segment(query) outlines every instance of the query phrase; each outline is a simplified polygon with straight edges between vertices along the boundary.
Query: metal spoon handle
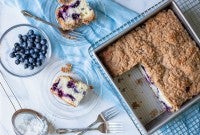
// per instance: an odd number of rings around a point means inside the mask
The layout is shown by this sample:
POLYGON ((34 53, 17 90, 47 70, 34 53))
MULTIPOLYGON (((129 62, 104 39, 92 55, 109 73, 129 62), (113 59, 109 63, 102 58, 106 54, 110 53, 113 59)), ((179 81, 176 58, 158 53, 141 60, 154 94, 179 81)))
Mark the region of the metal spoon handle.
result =
POLYGON ((25 16, 36 19, 37 20, 44 23, 53 27, 59 28, 59 26, 58 26, 43 19, 37 16, 36 16, 29 12, 25 10, 22 10, 21 13, 25 16))
POLYGON ((98 130, 98 128, 77 128, 71 129, 63 128, 59 128, 61 129, 57 129, 56 132, 58 134, 72 133, 75 132, 88 131, 94 130, 98 130))

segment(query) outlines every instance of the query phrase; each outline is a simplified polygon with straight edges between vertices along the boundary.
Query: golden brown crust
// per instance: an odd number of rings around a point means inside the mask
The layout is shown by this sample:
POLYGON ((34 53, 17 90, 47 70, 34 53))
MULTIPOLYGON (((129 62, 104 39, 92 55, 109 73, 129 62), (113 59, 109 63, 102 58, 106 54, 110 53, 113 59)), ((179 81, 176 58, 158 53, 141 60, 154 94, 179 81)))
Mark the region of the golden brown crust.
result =
POLYGON ((57 1, 61 4, 69 4, 74 0, 59 0, 57 1))
POLYGON ((134 30, 133 30, 99 53, 99 57, 107 68, 111 75, 116 76, 120 75, 125 72, 129 70, 137 64, 140 64, 144 66, 147 73, 155 84, 171 104, 173 106, 172 111, 178 110, 183 103, 187 100, 200 93, 200 51, 195 42, 191 38, 186 31, 178 19, 174 14, 172 10, 167 10, 159 13, 154 17, 146 21, 144 26, 138 27, 134 30))

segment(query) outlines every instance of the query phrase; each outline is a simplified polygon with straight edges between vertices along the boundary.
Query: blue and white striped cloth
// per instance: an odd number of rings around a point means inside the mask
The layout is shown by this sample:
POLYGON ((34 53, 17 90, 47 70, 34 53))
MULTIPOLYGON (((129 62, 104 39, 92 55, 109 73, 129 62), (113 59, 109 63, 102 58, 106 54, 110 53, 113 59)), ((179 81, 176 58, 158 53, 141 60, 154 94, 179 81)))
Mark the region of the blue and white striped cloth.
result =
MULTIPOLYGON (((145 5, 149 5, 146 3, 152 3, 147 0, 143 0, 142 3, 144 5, 139 5, 140 11, 134 11, 124 7, 111 0, 88 0, 90 4, 90 2, 98 1, 98 5, 90 5, 94 7, 97 15, 97 19, 92 24, 88 26, 84 26, 84 32, 80 27, 77 31, 83 31, 84 37, 80 41, 76 42, 68 40, 65 42, 58 40, 63 38, 54 29, 46 25, 29 18, 27 18, 30 24, 37 26, 44 30, 50 38, 53 50, 53 54, 55 57, 64 58, 68 56, 75 56, 85 60, 91 61, 88 54, 88 48, 94 43, 110 33, 118 28, 141 13, 141 12, 145 5)), ((200 135, 200 104, 198 103, 192 107, 187 111, 178 117, 173 121, 170 122, 164 126, 154 134, 178 135, 200 135)), ((49 14, 51 12, 52 4, 57 3, 56 0, 17 0, 1 0, 1 2, 10 6, 14 6, 20 9, 27 10, 49 21, 51 21, 49 14)), ((110 88, 108 83, 104 80, 104 89, 110 88)), ((137 0, 133 2, 134 4, 141 3, 137 0)), ((119 1, 121 0, 116 0, 119 1)))

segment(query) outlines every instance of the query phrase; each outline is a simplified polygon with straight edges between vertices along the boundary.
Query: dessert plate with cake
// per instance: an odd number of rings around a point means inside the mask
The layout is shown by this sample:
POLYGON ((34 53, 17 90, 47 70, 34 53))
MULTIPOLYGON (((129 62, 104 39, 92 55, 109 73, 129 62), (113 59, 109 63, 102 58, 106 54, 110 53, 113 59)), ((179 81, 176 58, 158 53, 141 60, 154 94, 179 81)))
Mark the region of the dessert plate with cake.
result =
POLYGON ((101 16, 97 10, 102 10, 105 14, 103 3, 99 0, 60 0, 56 1, 47 1, 47 3, 44 8, 44 12, 48 13, 47 14, 47 19, 48 17, 49 21, 55 24, 57 24, 64 30, 66 30, 74 34, 75 39, 67 39, 61 36, 60 35, 59 31, 57 29, 53 29, 56 31, 55 34, 56 39, 57 39, 63 43, 62 45, 69 45, 76 46, 78 42, 79 44, 81 41, 82 45, 87 42, 85 36, 91 36, 89 31, 87 30, 95 26, 95 30, 92 30, 96 33, 101 33, 101 31, 100 20, 105 20, 106 16, 101 14, 101 16))
POLYGON ((49 76, 44 77, 43 89, 41 92, 40 100, 42 100, 43 105, 46 110, 55 116, 59 118, 66 119, 71 119, 79 117, 84 115, 91 111, 97 104, 98 103, 102 93, 101 84, 99 73, 95 70, 93 70, 93 66, 90 63, 81 61, 79 58, 73 58, 73 60, 68 57, 69 59, 70 60, 65 60, 57 61, 53 63, 52 63, 43 71, 49 74, 49 76))

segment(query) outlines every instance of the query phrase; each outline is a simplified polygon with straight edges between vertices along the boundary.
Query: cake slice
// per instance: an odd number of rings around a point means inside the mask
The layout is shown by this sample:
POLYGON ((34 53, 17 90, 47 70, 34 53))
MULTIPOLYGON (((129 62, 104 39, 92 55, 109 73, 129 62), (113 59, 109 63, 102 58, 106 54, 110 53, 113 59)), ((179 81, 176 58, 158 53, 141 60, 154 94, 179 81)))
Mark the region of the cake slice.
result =
POLYGON ((62 1, 60 2, 64 4, 56 10, 56 17, 58 22, 63 30, 73 30, 81 25, 85 24, 89 24, 95 17, 94 11, 91 9, 86 1, 87 0, 70 0, 68 1, 62 1))
POLYGON ((91 86, 89 86, 86 84, 80 81, 76 80, 71 77, 67 76, 59 76, 55 81, 50 89, 52 93, 60 98, 67 103, 75 107, 77 107, 80 102, 86 94, 91 88, 91 86))

